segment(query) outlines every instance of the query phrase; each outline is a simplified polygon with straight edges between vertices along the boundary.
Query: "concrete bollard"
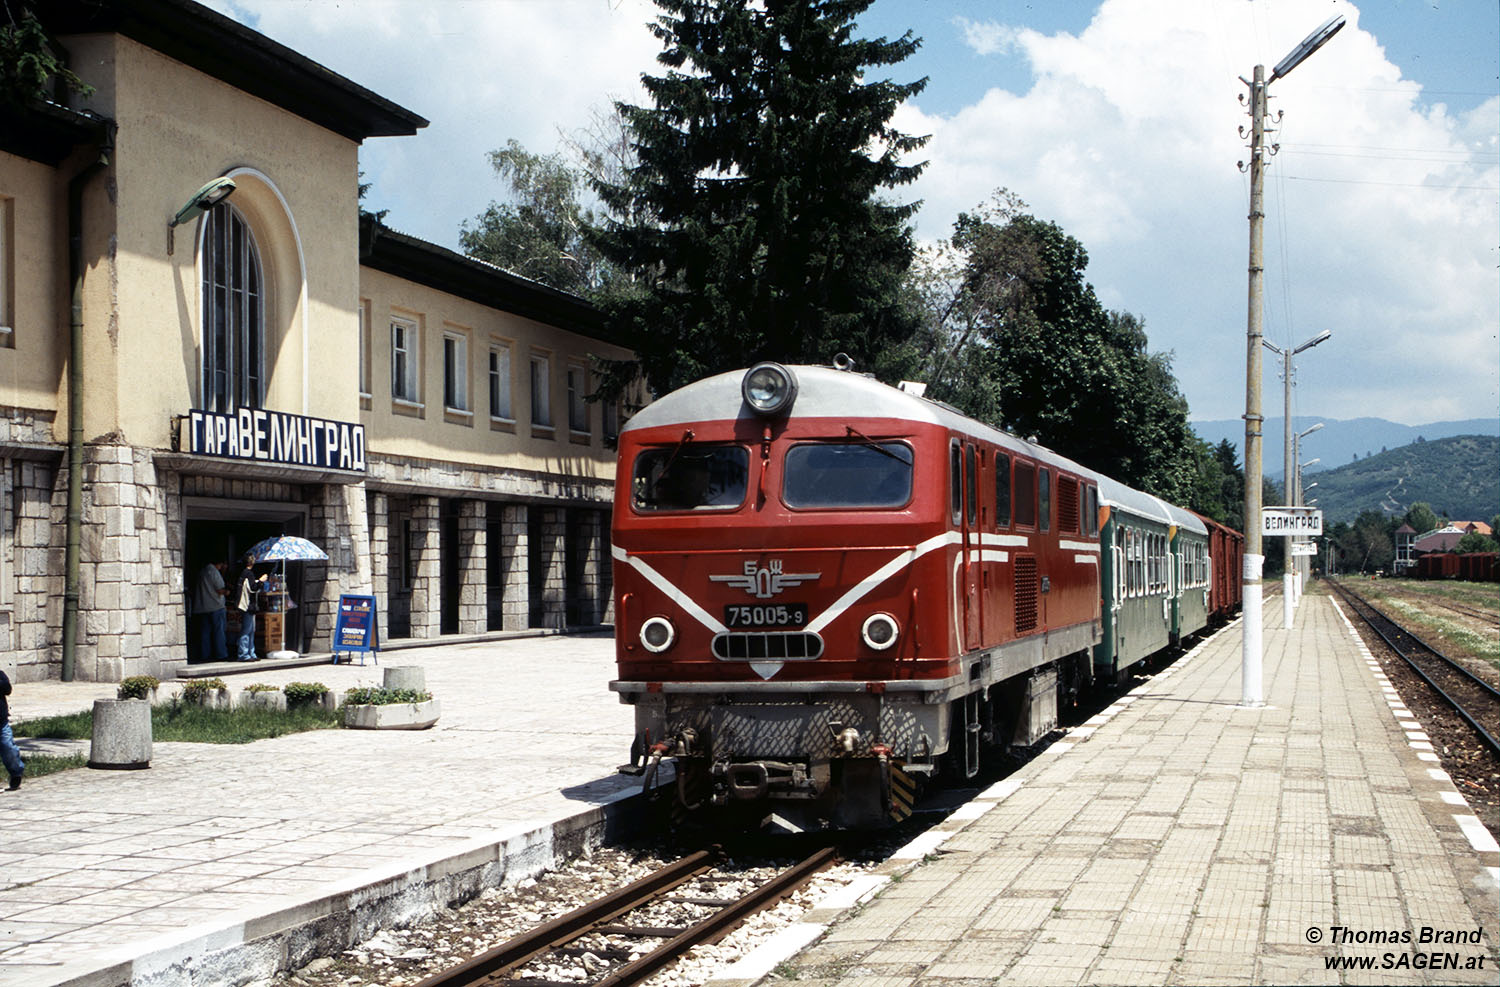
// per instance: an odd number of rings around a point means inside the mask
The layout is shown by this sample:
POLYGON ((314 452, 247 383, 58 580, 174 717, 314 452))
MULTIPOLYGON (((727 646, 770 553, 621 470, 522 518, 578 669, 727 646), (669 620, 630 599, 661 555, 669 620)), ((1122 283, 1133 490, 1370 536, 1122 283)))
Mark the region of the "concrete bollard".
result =
POLYGON ((383 670, 383 687, 388 690, 411 690, 417 692, 425 692, 425 672, 422 666, 386 666, 383 670))
POLYGON ((151 707, 147 701, 135 699, 97 699, 93 706, 92 737, 88 764, 89 768, 124 770, 148 768, 152 753, 151 707))

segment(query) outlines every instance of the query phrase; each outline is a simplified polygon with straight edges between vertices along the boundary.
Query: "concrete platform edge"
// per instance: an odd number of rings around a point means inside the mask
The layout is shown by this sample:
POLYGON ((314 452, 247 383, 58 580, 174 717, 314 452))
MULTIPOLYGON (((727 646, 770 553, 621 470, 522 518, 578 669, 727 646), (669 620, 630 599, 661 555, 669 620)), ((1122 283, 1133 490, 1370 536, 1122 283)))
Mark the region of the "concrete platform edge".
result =
POLYGON ((289 898, 285 906, 226 915, 225 919, 144 942, 117 956, 28 972, 6 982, 13 987, 196 987, 207 984, 243 984, 270 977, 279 970, 296 969, 321 956, 334 955, 385 928, 418 923, 446 907, 473 898, 482 891, 532 877, 609 840, 623 838, 638 829, 645 801, 639 792, 627 793, 554 822, 474 839, 458 847, 441 848, 419 863, 376 869, 341 883, 329 892, 301 900, 289 898))

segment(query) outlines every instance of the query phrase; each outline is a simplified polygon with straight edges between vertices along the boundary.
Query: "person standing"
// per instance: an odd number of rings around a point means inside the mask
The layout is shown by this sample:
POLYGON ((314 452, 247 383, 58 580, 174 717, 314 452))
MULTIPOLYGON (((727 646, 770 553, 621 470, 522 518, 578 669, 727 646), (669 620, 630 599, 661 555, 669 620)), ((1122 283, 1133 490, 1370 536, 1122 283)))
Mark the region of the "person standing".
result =
POLYGON ((267 578, 264 574, 257 578, 253 572, 254 558, 247 553, 242 559, 242 570, 236 581, 234 594, 235 606, 240 615, 240 627, 237 639, 237 660, 243 662, 256 660, 255 643, 256 614, 258 610, 258 591, 267 578))
POLYGON ((226 628, 226 609, 225 598, 228 593, 223 576, 228 564, 224 561, 215 561, 204 566, 198 573, 191 602, 199 623, 199 660, 225 661, 227 657, 226 628))
POLYGON ((17 790, 21 785, 25 764, 15 743, 9 721, 8 698, 12 691, 12 684, 4 671, 0 669, 0 757, 9 776, 8 790, 17 790))

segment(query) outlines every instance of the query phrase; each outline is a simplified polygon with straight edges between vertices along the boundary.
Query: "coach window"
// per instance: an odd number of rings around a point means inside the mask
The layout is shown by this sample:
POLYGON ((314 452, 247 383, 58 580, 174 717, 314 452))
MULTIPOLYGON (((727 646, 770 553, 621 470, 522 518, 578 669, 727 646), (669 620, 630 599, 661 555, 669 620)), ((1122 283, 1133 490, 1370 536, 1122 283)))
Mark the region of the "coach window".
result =
POLYGON ((645 449, 636 458, 633 470, 632 502, 637 511, 731 510, 743 503, 747 489, 749 452, 741 446, 679 446, 645 449))
POLYGON ((1013 508, 1015 525, 1030 527, 1036 524, 1036 468, 1032 463, 1016 462, 1014 472, 1013 508))
POLYGON ((788 506, 799 509, 822 509, 899 508, 909 503, 912 491, 914 454, 909 446, 901 442, 863 443, 802 443, 789 448, 784 459, 783 499, 788 506))
POLYGON ((997 453, 995 457, 996 503, 996 527, 1001 528, 1009 527, 1011 521, 1011 465, 1009 456, 1003 453, 997 453))
POLYGON ((1097 537, 1099 533, 1098 487, 1090 485, 1086 488, 1084 525, 1086 534, 1092 537, 1097 537))
POLYGON ((1052 498, 1051 494, 1052 480, 1052 473, 1050 469, 1043 468, 1039 473, 1039 508, 1040 530, 1045 533, 1051 530, 1052 518, 1052 498))
POLYGON ((950 478, 952 523, 956 525, 960 523, 962 515, 962 497, 963 485, 961 448, 958 440, 953 440, 950 445, 950 478))

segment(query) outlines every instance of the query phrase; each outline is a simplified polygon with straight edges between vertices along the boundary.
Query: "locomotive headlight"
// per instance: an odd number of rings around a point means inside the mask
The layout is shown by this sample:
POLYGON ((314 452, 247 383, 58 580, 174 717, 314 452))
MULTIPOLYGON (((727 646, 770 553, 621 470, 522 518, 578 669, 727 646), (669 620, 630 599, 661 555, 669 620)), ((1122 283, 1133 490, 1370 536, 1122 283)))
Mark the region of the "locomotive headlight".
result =
POLYGON ((772 362, 762 362, 752 367, 742 380, 742 394, 745 401, 758 415, 769 417, 785 414, 789 411, 797 393, 797 381, 791 371, 782 365, 772 362))
POLYGON ((873 649, 883 651, 893 646, 898 637, 899 627, 894 617, 884 613, 877 613, 866 619, 861 630, 861 636, 865 643, 873 649))
POLYGON ((659 653, 665 651, 674 643, 676 634, 674 626, 666 617, 655 616, 648 619, 642 624, 639 635, 644 648, 653 653, 659 653))

